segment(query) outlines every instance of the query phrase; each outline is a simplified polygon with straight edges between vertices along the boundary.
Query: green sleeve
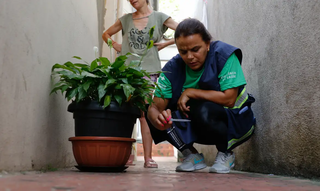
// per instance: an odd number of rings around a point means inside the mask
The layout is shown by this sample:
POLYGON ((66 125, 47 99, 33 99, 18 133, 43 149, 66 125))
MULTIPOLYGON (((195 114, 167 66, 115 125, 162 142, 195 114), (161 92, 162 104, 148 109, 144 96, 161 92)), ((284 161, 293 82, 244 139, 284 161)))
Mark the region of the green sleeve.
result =
POLYGON ((133 16, 132 15, 130 12, 129 14, 127 14, 119 18, 120 21, 122 26, 122 34, 123 32, 128 30, 128 19, 133 16))
POLYGON ((234 52, 228 59, 225 65, 220 73, 218 77, 221 90, 221 91, 225 91, 225 90, 246 85, 246 81, 244 75, 239 61, 234 52))
POLYGON ((166 32, 168 28, 168 27, 164 25, 164 22, 171 17, 165 14, 166 13, 158 12, 154 12, 157 14, 157 18, 159 18, 158 23, 159 28, 161 26, 160 30, 162 34, 166 32))
POLYGON ((161 73, 158 79, 158 82, 157 83, 160 89, 159 91, 158 87, 155 91, 154 96, 157 97, 161 97, 161 92, 164 97, 165 98, 169 99, 172 98, 172 88, 171 83, 163 73, 161 73))

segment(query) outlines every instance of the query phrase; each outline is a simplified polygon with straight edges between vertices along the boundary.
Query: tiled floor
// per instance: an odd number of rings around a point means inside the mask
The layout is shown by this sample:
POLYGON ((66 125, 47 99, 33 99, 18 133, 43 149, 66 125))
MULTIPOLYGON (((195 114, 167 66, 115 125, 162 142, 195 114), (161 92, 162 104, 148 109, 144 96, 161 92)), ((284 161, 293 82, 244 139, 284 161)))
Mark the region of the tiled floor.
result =
POLYGON ((200 190, 221 191, 312 191, 320 190, 320 182, 312 181, 305 179, 300 179, 289 177, 276 176, 233 171, 229 174, 214 174, 208 173, 208 168, 203 170, 191 173, 182 173, 175 172, 175 166, 179 164, 175 162, 166 162, 158 160, 159 169, 146 169, 142 167, 143 161, 135 161, 136 165, 128 168, 126 172, 118 173, 101 173, 81 172, 74 168, 66 169, 53 172, 40 173, 38 172, 32 172, 9 174, 0 173, 0 191, 59 191, 63 190, 76 191, 94 191, 98 190, 131 191, 146 190, 151 191, 156 190, 167 191, 171 190, 196 191, 200 190))

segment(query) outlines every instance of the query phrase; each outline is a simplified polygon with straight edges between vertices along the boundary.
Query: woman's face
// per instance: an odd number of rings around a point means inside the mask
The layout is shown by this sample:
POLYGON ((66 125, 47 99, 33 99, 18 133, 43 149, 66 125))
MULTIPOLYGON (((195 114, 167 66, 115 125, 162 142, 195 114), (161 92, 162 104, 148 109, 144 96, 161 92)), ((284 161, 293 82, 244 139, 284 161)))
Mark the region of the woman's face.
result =
POLYGON ((181 36, 176 39, 176 44, 180 55, 184 61, 192 70, 196 71, 202 69, 202 67, 205 61, 210 44, 210 42, 204 42, 200 34, 193 34, 195 35, 185 36, 181 36))
POLYGON ((146 0, 129 0, 131 5, 137 10, 143 6, 145 4, 147 4, 146 0))

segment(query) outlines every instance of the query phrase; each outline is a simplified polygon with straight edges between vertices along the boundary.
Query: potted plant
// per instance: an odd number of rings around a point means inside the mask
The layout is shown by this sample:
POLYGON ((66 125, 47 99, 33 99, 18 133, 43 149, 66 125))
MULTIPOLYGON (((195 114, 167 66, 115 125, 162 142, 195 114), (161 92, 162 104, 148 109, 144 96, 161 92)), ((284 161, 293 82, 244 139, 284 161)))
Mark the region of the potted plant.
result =
MULTIPOLYGON (((125 165, 130 155, 132 144, 135 140, 131 138, 135 122, 140 115, 141 110, 145 111, 145 99, 150 104, 152 101, 152 92, 157 86, 155 83, 142 77, 146 76, 150 77, 150 73, 143 70, 140 66, 143 59, 147 52, 153 45, 152 39, 154 27, 149 30, 149 40, 145 53, 141 56, 130 53, 117 57, 112 64, 108 58, 102 57, 95 58, 90 64, 77 56, 72 57, 84 63, 73 63, 69 61, 63 64, 55 64, 52 68, 52 74, 54 78, 58 78, 51 92, 55 93, 59 91, 63 94, 68 101, 72 101, 68 107, 68 111, 73 113, 75 124, 75 137, 69 138, 73 145, 73 151, 79 170, 99 170, 108 171, 113 170, 120 171, 126 168, 125 165), (132 61, 129 65, 124 65, 128 56, 136 56, 140 59, 132 61)), ((108 45, 111 51, 112 46, 112 42, 109 38, 108 45)))

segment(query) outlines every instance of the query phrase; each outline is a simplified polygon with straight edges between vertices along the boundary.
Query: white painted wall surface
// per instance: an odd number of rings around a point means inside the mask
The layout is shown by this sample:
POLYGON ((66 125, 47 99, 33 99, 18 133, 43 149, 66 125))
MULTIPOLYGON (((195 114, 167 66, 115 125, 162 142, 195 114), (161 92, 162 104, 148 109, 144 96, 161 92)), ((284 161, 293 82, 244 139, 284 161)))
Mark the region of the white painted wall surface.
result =
POLYGON ((96 1, 78 0, 53 0, 49 1, 37 0, 14 0, 10 1, 0 1, 0 128, 0 170, 27 170, 44 168, 48 165, 58 167, 71 166, 74 162, 71 145, 67 138, 74 135, 72 114, 66 111, 68 103, 61 94, 49 96, 51 87, 50 71, 53 64, 65 62, 71 60, 74 55, 80 56, 89 61, 94 59, 93 46, 98 46, 98 40, 102 37, 98 37, 97 7, 96 1))

